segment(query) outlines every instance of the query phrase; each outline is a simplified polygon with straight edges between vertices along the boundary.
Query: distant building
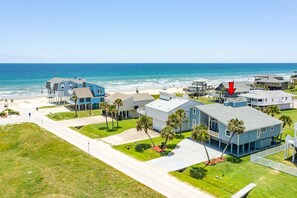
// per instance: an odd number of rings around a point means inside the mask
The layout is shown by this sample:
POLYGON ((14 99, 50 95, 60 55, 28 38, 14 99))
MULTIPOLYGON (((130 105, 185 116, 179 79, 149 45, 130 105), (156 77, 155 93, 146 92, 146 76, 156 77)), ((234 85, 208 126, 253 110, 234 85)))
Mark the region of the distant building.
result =
MULTIPOLYGON (((217 86, 214 93, 209 94, 212 96, 221 103, 225 101, 226 99, 231 97, 231 96, 228 91, 229 86, 229 82, 223 82, 217 86)), ((246 81, 240 82, 242 81, 237 81, 239 82, 234 82, 234 86, 235 90, 234 95, 233 93, 232 97, 236 97, 240 94, 248 93, 251 89, 251 83, 246 81)))
POLYGON ((284 78, 280 76, 270 75, 258 75, 260 76, 255 76, 255 86, 258 86, 266 88, 270 90, 283 90, 288 89, 289 82, 288 80, 284 80, 284 78))
POLYGON ((227 150, 230 154, 238 157, 252 153, 272 146, 276 144, 274 140, 277 136, 281 134, 281 121, 266 114, 251 107, 247 106, 247 101, 236 98, 229 99, 222 104, 214 104, 195 106, 190 109, 190 124, 192 128, 199 124, 203 123, 207 125, 210 137, 209 144, 220 149, 224 148, 228 142, 233 132, 227 130, 228 122, 232 119, 236 118, 244 122, 245 129, 244 133, 239 135, 235 134, 231 141, 231 143, 227 150))
POLYGON ((297 83, 297 71, 294 71, 294 74, 290 76, 291 83, 297 83))
POLYGON ((186 114, 186 118, 183 122, 183 127, 181 128, 185 131, 190 129, 189 120, 189 110, 190 108, 200 104, 201 103, 195 102, 197 101, 186 99, 188 98, 177 97, 172 94, 165 92, 160 92, 160 98, 146 105, 145 106, 145 110, 141 113, 147 116, 152 118, 153 122, 153 128, 158 131, 161 131, 166 125, 167 119, 168 121, 168 116, 174 113, 178 110, 181 109, 185 110, 186 114))
POLYGON ((139 116, 138 109, 144 108, 145 105, 153 101, 154 101, 154 99, 150 94, 146 93, 130 94, 117 93, 119 92, 115 93, 106 97, 105 100, 108 104, 113 105, 116 100, 117 99, 121 99, 123 103, 123 105, 121 106, 119 106, 119 114, 120 114, 122 118, 127 119, 128 117, 135 118, 139 116))
POLYGON ((272 105, 274 105, 278 106, 281 110, 294 108, 294 102, 293 98, 295 95, 279 90, 272 91, 258 90, 254 90, 247 93, 245 94, 241 94, 238 96, 246 98, 249 105, 253 107, 260 107, 260 108, 272 105))
POLYGON ((185 91, 188 95, 193 96, 202 96, 206 94, 208 89, 207 82, 203 80, 194 80, 190 86, 186 88, 185 87, 185 91))

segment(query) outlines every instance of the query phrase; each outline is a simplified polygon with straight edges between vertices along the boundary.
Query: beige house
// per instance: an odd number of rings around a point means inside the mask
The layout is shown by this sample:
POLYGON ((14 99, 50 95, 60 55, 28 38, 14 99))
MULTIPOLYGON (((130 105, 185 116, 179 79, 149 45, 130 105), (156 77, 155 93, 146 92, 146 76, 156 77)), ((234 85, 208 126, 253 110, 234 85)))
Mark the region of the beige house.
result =
POLYGON ((128 117, 133 118, 135 118, 139 116, 139 114, 137 111, 137 109, 142 108, 147 104, 153 101, 154 99, 151 95, 147 93, 129 94, 125 94, 117 92, 118 93, 115 93, 106 97, 105 100, 108 104, 113 105, 114 105, 114 103, 117 99, 121 99, 123 103, 123 105, 119 107, 119 114, 123 117, 121 118, 127 119, 128 117))

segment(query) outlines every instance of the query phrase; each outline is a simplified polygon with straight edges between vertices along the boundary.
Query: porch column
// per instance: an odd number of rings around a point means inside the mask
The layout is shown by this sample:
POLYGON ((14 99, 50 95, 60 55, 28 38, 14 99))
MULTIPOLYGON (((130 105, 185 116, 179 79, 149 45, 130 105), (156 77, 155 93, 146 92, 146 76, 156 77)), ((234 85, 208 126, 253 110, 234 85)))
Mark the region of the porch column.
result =
POLYGON ((231 143, 230 147, 231 145, 231 147, 230 151, 232 155, 233 151, 233 143, 231 143))
POLYGON ((80 105, 76 105, 78 106, 78 110, 80 111, 80 105))
POLYGON ((250 141, 248 144, 248 151, 250 154, 250 141))
POLYGON ((243 146, 243 155, 245 152, 245 143, 243 146))
POLYGON ((239 155, 239 151, 240 145, 237 145, 237 155, 239 155))
POLYGON ((209 146, 211 143, 211 136, 209 139, 209 146))
POLYGON ((221 139, 219 139, 219 149, 221 149, 221 139))

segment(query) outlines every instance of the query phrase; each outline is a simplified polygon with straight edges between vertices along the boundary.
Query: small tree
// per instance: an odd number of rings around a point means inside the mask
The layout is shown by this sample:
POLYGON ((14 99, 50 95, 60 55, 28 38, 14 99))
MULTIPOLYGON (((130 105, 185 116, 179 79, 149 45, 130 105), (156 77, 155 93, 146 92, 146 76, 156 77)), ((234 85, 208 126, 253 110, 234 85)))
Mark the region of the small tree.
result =
POLYGON ((109 128, 108 123, 108 115, 110 107, 110 105, 105 102, 101 102, 100 104, 100 108, 104 111, 104 113, 106 120, 106 128, 108 129, 109 128))
POLYGON ((141 116, 136 123, 136 127, 137 131, 139 131, 143 130, 149 138, 151 142, 153 145, 154 147, 155 145, 154 143, 148 132, 148 129, 152 129, 152 119, 146 116, 141 116))
POLYGON ((223 151, 221 157, 222 158, 226 150, 235 134, 240 135, 238 134, 242 134, 245 130, 244 123, 242 120, 238 120, 236 117, 235 119, 231 119, 228 123, 227 130, 231 132, 232 132, 232 133, 231 137, 230 137, 228 142, 223 151))
POLYGON ((117 114, 116 118, 117 122, 117 126, 118 128, 119 115, 120 111, 119 110, 120 106, 123 106, 123 103, 121 99, 119 98, 117 99, 116 99, 114 103, 117 107, 117 114))
POLYGON ((205 145, 205 142, 209 140, 208 128, 204 123, 202 124, 201 124, 197 126, 196 125, 192 131, 191 137, 194 141, 201 142, 203 144, 208 160, 208 164, 210 163, 210 159, 207 149, 205 145))
POLYGON ((268 106, 264 108, 263 112, 267 113, 267 114, 272 116, 273 118, 275 114, 280 114, 280 111, 278 107, 274 105, 270 105, 272 106, 268 106))
POLYGON ((178 127, 179 125, 179 119, 176 113, 171 114, 169 117, 168 115, 168 120, 166 122, 167 126, 170 126, 174 129, 178 127))
POLYGON ((182 135, 182 129, 183 121, 186 117, 186 112, 182 109, 180 109, 176 111, 176 113, 178 120, 178 124, 180 132, 180 138, 182 135))
POLYGON ((112 129, 114 129, 114 116, 117 112, 116 106, 114 105, 110 105, 109 108, 109 112, 111 113, 112 125, 112 129))
POLYGON ((171 126, 167 126, 162 129, 160 134, 162 138, 165 138, 165 141, 163 145, 162 143, 162 148, 163 150, 166 146, 168 140, 172 140, 174 139, 176 134, 174 130, 171 126))
POLYGON ((281 120, 283 123, 282 127, 284 128, 286 125, 292 126, 291 125, 293 122, 291 118, 290 117, 290 116, 283 115, 278 119, 281 120))

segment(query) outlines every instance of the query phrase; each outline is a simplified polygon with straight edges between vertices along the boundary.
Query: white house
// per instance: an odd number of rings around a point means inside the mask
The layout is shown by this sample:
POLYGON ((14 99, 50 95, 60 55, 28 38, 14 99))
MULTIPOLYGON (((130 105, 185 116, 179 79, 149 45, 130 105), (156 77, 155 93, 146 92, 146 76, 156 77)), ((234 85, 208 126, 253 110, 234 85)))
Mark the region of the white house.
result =
POLYGON ((279 90, 272 91, 258 90, 253 90, 248 93, 244 94, 240 94, 239 96, 247 99, 249 105, 255 107, 263 107, 267 106, 274 105, 278 106, 281 110, 294 108, 294 98, 293 98, 295 95, 279 90))
POLYGON ((146 105, 145 106, 145 111, 142 113, 151 118, 153 119, 153 128, 158 131, 161 131, 166 125, 166 121, 168 120, 168 116, 174 113, 179 109, 181 109, 185 110, 186 114, 186 118, 183 123, 183 128, 182 126, 183 131, 188 130, 190 129, 189 122, 189 110, 192 106, 193 107, 198 105, 201 104, 193 100, 189 100, 188 98, 176 97, 172 94, 165 92, 160 92, 160 99, 158 99, 146 105))

